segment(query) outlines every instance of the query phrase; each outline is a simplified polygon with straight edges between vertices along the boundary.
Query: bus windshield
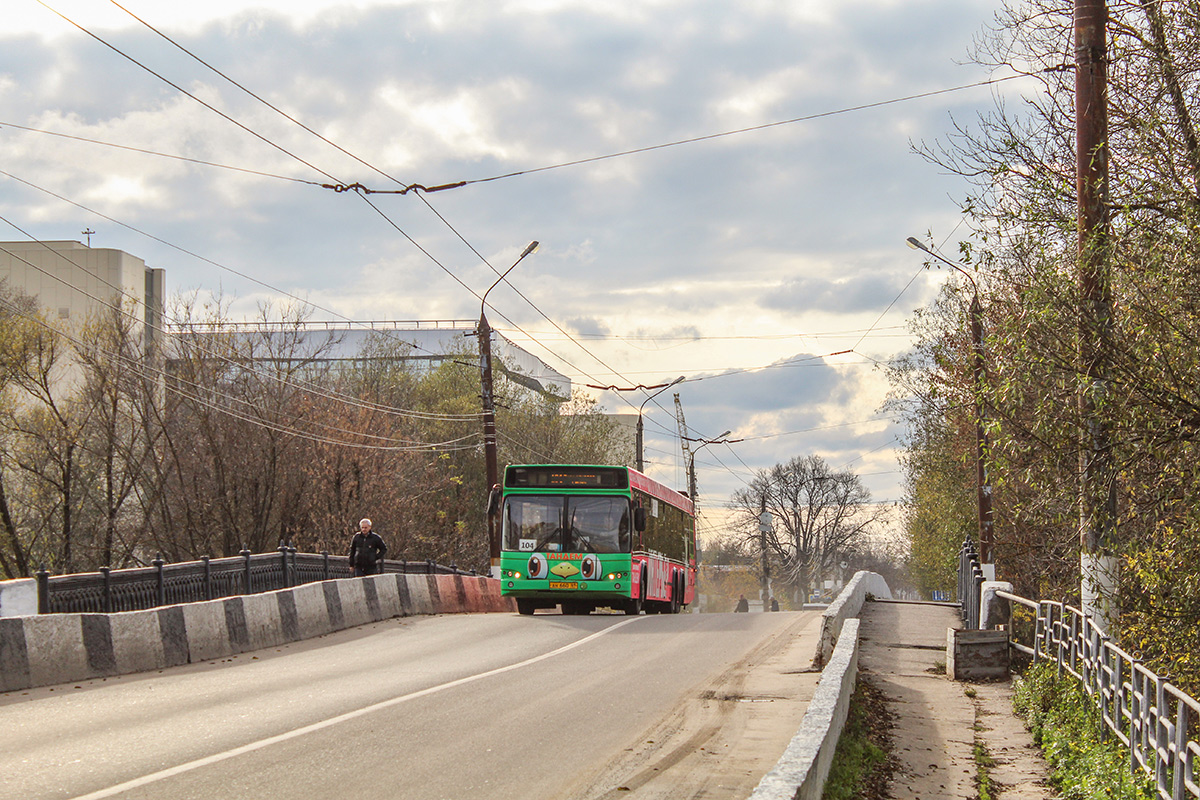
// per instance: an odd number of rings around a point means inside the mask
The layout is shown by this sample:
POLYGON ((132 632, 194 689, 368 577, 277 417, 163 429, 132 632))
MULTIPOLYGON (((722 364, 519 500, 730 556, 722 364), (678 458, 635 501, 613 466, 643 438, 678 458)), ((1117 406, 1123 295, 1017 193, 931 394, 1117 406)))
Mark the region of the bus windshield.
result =
POLYGON ((627 498, 615 496, 580 496, 523 495, 507 497, 503 517, 503 537, 505 549, 530 552, 578 552, 615 553, 630 552, 631 531, 629 502, 627 498))

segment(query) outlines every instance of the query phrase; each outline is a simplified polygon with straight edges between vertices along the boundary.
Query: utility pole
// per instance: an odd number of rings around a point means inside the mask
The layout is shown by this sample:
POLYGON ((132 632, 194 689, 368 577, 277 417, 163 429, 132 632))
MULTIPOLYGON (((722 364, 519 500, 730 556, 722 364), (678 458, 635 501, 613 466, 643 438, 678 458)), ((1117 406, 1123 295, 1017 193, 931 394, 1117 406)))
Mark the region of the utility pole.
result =
MULTIPOLYGON (((766 510, 766 496, 765 489, 761 499, 760 508, 759 523, 762 577, 760 591, 762 602, 762 610, 766 612, 769 608, 770 586, 770 577, 767 544, 767 534, 771 531, 773 520, 772 514, 766 510)), ((808 601, 806 596, 802 602, 808 601)))
POLYGON ((982 311, 976 287, 970 308, 973 360, 973 386, 975 395, 977 496, 979 553, 982 567, 988 580, 995 580, 994 531, 994 517, 992 503, 992 491, 986 465, 987 444, 984 414, 983 389, 984 356, 982 337, 982 311))
MULTIPOLYGON (((477 329, 480 359, 481 392, 487 489, 489 494, 499 483, 497 444, 491 346, 492 331, 485 314, 486 299, 489 293, 525 258, 538 249, 539 243, 533 240, 524 250, 512 265, 502 273, 481 297, 480 315, 477 329)), ((495 515, 490 505, 486 512, 491 576, 498 578, 501 550, 499 533, 496 528, 495 515)))
MULTIPOLYGON (((491 329, 485 314, 481 309, 478 331, 480 358, 481 391, 484 437, 485 462, 487 489, 489 494, 499 482, 496 427, 491 347, 491 329)), ((487 526, 490 564, 494 571, 498 566, 501 548, 495 522, 495 516, 489 507, 487 514, 487 526)))
POLYGON ((1112 314, 1109 262, 1107 79, 1106 31, 1107 9, 1105 0, 1074 0, 1074 37, 1076 64, 1077 222, 1080 299, 1080 363, 1082 382, 1079 401, 1083 430, 1080 452, 1080 527, 1082 608, 1107 630, 1114 616, 1116 562, 1109 552, 1116 516, 1116 488, 1107 411, 1112 314))

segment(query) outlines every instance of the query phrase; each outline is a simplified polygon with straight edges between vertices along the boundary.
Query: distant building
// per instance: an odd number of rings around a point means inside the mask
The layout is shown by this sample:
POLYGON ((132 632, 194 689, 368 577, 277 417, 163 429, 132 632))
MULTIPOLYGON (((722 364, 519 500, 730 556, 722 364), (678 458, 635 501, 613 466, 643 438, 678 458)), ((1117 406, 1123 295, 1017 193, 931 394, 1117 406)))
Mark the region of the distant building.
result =
POLYGON ((165 288, 165 270, 148 267, 142 259, 119 250, 106 248, 93 248, 76 241, 0 242, 0 279, 34 297, 52 319, 68 323, 68 327, 78 327, 88 318, 112 306, 118 297, 132 299, 136 302, 125 306, 144 326, 146 352, 154 349, 162 328, 165 288))
MULTIPOLYGON (((431 372, 447 361, 477 362, 478 347, 475 322, 471 320, 409 321, 389 321, 275 322, 196 324, 170 326, 171 336, 204 336, 219 333, 252 334, 281 342, 275 352, 300 354, 306 364, 333 369, 356 366, 373 357, 409 363, 419 372, 431 372), (367 355, 364 349, 374 338, 393 346, 379 351, 377 355, 367 355), (317 359, 307 355, 318 351, 322 354, 317 359)), ((498 374, 531 390, 567 399, 571 396, 572 381, 535 356, 493 330, 492 350, 498 374)), ((265 354, 255 360, 268 362, 273 357, 265 354)))
MULTIPOLYGON (((300 337, 295 352, 324 351, 314 365, 349 366, 362 362, 364 347, 372 336, 385 337, 401 346, 381 356, 410 363, 422 370, 434 371, 444 361, 470 358, 477 352, 476 323, 472 320, 269 323, 229 323, 176 326, 168 324, 164 335, 165 270, 147 266, 142 259, 119 250, 91 247, 76 241, 0 242, 0 279, 36 298, 51 319, 77 326, 111 305, 119 295, 136 301, 125 306, 144 326, 146 352, 166 353, 170 370, 168 337, 213 335, 216 331, 267 334, 282 341, 288 337, 300 337)), ((493 330, 497 374, 532 390, 566 399, 571 396, 571 380, 502 335, 493 330)))

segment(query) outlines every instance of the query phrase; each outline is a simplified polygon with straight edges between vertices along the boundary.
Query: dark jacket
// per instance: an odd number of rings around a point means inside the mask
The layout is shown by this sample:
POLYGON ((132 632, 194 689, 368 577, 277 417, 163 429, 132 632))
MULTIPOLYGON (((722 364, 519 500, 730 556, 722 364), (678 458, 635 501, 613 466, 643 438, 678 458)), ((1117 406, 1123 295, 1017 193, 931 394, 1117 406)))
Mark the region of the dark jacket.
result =
POLYGON ((360 532, 355 534, 352 540, 349 551, 349 562, 357 575, 374 574, 379 571, 379 563, 385 556, 387 549, 382 537, 373 531, 364 534, 360 532))

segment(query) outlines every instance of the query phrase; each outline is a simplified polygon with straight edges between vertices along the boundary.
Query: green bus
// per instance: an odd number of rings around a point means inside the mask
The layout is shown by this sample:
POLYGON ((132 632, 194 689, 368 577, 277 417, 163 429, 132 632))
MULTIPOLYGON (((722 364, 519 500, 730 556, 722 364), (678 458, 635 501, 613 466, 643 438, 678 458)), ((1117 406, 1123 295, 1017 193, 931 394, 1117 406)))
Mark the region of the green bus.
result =
POLYGON ((501 594, 515 597, 520 614, 533 614, 536 609, 560 606, 563 614, 588 614, 598 608, 611 608, 633 614, 677 613, 694 600, 697 571, 694 506, 689 498, 633 469, 621 466, 532 464, 506 466, 500 491, 493 497, 494 510, 501 514, 501 594))

